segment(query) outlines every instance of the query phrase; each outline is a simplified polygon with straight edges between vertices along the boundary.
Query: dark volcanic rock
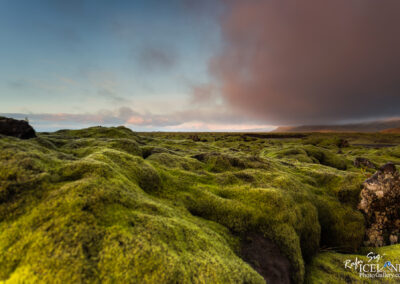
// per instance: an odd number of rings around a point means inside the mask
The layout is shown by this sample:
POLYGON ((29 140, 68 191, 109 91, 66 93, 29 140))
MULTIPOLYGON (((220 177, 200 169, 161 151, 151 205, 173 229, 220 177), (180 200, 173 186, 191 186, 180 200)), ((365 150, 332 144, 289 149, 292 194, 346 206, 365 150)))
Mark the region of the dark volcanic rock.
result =
POLYGON ((399 206, 400 202, 400 175, 393 163, 388 163, 380 168, 373 176, 364 182, 364 187, 361 193, 361 200, 358 207, 365 215, 367 228, 366 232, 365 245, 368 246, 383 246, 398 243, 400 235, 400 210, 399 206))
POLYGON ((361 157, 357 157, 354 161, 354 166, 358 168, 368 168, 375 169, 377 168, 376 165, 369 160, 365 158, 361 157))
POLYGON ((23 139, 27 139, 36 137, 36 135, 35 130, 31 127, 27 121, 21 120, 11 119, 13 118, 0 117, 0 133, 1 135, 12 136, 23 139))
POLYGON ((250 233, 243 241, 241 247, 241 257, 247 262, 259 273, 263 276, 268 283, 291 284, 291 266, 289 261, 286 256, 281 253, 277 245, 270 240, 266 238, 261 234, 257 233, 250 233))
POLYGON ((190 139, 194 141, 194 142, 198 142, 202 140, 197 136, 199 135, 190 135, 189 138, 190 139))
POLYGON ((345 148, 350 146, 350 145, 348 141, 344 139, 340 139, 338 143, 338 147, 341 148, 345 148))

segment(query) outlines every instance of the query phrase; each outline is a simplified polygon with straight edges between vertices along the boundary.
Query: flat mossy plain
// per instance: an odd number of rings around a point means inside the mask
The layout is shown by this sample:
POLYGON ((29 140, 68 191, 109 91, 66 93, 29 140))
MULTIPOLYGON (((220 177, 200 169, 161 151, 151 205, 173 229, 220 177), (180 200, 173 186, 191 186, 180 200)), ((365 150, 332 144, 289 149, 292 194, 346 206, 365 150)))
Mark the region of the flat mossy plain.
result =
MULTIPOLYGON (((360 155, 379 165, 390 161, 400 164, 400 134, 308 134, 303 137, 268 136, 227 133, 197 133, 198 139, 193 139, 193 133, 135 133, 124 127, 95 127, 81 130, 64 130, 52 133, 39 133, 37 138, 28 140, 0 137, 0 280, 9 283, 39 282, 60 283, 265 283, 265 279, 240 257, 240 245, 246 235, 255 232, 273 241, 290 261, 293 283, 315 283, 323 276, 334 284, 344 280, 361 281, 356 275, 345 278, 348 273, 340 261, 348 256, 342 253, 359 253, 364 233, 364 218, 356 209, 362 181, 372 174, 374 170, 353 168, 352 161, 360 155), (340 139, 348 139, 350 147, 339 149, 340 139), (321 247, 329 252, 319 253, 321 247)), ((393 246, 384 248, 396 256, 400 255, 400 247, 393 246)))

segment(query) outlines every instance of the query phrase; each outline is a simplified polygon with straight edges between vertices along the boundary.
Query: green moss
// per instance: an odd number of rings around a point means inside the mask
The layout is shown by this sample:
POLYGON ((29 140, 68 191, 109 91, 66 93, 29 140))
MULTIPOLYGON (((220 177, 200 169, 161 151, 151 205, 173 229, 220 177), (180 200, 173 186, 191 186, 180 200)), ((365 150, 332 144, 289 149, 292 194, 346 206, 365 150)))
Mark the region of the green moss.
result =
POLYGON ((134 139, 138 136, 128 128, 122 126, 116 127, 112 127, 106 128, 108 127, 97 126, 79 130, 60 130, 54 133, 57 135, 63 137, 71 138, 75 137, 82 138, 127 138, 134 139))
POLYGON ((311 136, 310 136, 305 139, 304 144, 314 145, 315 146, 327 148, 333 148, 340 147, 343 143, 343 139, 334 134, 330 134, 328 138, 327 135, 315 134, 311 136))
POLYGON ((127 152, 129 154, 140 156, 142 156, 142 152, 138 144, 135 140, 124 138, 120 138, 122 139, 115 139, 117 140, 111 142, 109 145, 112 149, 114 149, 127 152))
MULTIPOLYGON (((249 233, 256 232, 275 242, 292 265, 292 278, 295 283, 302 283, 307 266, 307 279, 312 282, 329 269, 340 278, 342 274, 324 253, 313 258, 321 246, 345 252, 353 252, 359 249, 364 232, 363 216, 356 210, 361 183, 369 173, 351 166, 351 160, 359 154, 378 164, 389 160, 400 163, 399 147, 373 149, 355 146, 343 149, 343 154, 337 154, 336 139, 346 138, 351 142, 374 143, 384 138, 378 135, 340 136, 316 135, 318 142, 312 143, 313 135, 306 139, 249 137, 238 134, 210 133, 197 134, 201 141, 194 141, 188 133, 135 133, 124 127, 111 128, 95 127, 81 130, 64 130, 53 133, 39 134, 38 138, 23 141, 15 138, 0 138, 0 279, 12 282, 105 282, 264 283, 263 278, 240 257, 240 243, 249 233), (327 265, 320 269, 319 259, 327 265)), ((390 136, 394 143, 400 139, 390 136)))
POLYGON ((308 146, 303 149, 307 152, 308 156, 318 161, 320 164, 332 167, 341 170, 346 170, 347 168, 346 160, 342 158, 338 155, 331 152, 325 149, 316 147, 314 146, 308 146))
POLYGON ((300 162, 310 163, 317 162, 317 160, 313 159, 311 159, 313 158, 308 156, 307 152, 303 149, 299 148, 285 148, 287 149, 280 150, 270 155, 271 157, 280 158, 278 159, 288 158, 296 160, 300 162))
POLYGON ((358 272, 345 268, 345 261, 348 260, 354 261, 357 259, 366 263, 371 263, 378 264, 382 267, 387 260, 391 261, 391 263, 396 264, 400 263, 400 245, 395 245, 379 248, 365 248, 357 254, 341 254, 333 252, 324 252, 317 255, 308 266, 307 269, 306 283, 399 283, 397 278, 389 279, 391 278, 378 278, 372 279, 360 277, 358 272), (370 252, 381 255, 382 257, 379 261, 374 260, 370 261, 366 255, 370 252))
POLYGON ((199 170, 203 168, 203 165, 197 160, 193 158, 187 157, 183 157, 175 154, 163 153, 157 153, 150 155, 147 159, 147 161, 161 165, 170 168, 178 168, 184 170, 190 171, 194 171, 199 170))
MULTIPOLYGON (((32 281, 40 274, 40 281, 53 282, 114 281, 122 282, 135 280, 139 282, 172 281, 178 280, 205 282, 239 282, 262 283, 264 279, 236 255, 238 242, 222 227, 209 224, 189 214, 183 208, 175 210, 167 200, 162 201, 145 193, 157 192, 161 187, 161 180, 155 169, 128 149, 112 150, 120 140, 110 140, 106 147, 100 147, 76 161, 60 160, 46 150, 30 145, 19 145, 23 141, 15 140, 13 148, 5 141, 0 141, 2 149, 1 175, 7 178, 7 183, 1 182, 2 191, 19 186, 21 191, 12 191, 4 197, 0 209, 2 217, 0 239, 0 278, 11 282, 32 281), (42 179, 33 184, 22 183, 42 173, 53 176, 52 186, 42 179), (33 191, 40 191, 41 194, 32 199, 33 191), (20 207, 14 206, 17 201, 20 207), (26 159, 33 156, 32 161, 26 159)), ((64 150, 74 153, 82 150, 68 147, 64 150)), ((92 141, 87 141, 86 145, 92 147, 92 141)))
POLYGON ((305 146, 288 147, 284 149, 272 152, 267 155, 270 157, 282 159, 289 159, 304 163, 316 163, 335 168, 341 170, 347 170, 347 161, 343 158, 329 150, 324 148, 309 145, 305 146))
POLYGON ((357 251, 360 246, 364 236, 365 229, 363 216, 360 212, 356 211, 349 206, 340 203, 335 199, 321 198, 320 196, 317 200, 319 222, 321 225, 321 245, 340 251, 349 252, 357 251))

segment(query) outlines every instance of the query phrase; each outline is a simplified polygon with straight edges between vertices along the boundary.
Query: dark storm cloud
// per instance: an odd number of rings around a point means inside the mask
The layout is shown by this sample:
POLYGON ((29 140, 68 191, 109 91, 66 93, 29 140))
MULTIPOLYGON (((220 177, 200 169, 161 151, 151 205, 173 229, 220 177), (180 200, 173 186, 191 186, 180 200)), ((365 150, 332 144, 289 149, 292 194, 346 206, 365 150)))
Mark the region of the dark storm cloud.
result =
POLYGON ((272 0, 266 1, 250 0, 248 1, 225 1, 225 11, 221 19, 221 29, 224 42, 223 49, 211 62, 211 71, 219 81, 224 100, 232 106, 245 114, 264 119, 270 123, 287 124, 316 123, 326 123, 342 120, 400 115, 400 16, 400 1, 392 0, 379 1, 373 0, 337 0, 333 1, 309 0, 272 0))

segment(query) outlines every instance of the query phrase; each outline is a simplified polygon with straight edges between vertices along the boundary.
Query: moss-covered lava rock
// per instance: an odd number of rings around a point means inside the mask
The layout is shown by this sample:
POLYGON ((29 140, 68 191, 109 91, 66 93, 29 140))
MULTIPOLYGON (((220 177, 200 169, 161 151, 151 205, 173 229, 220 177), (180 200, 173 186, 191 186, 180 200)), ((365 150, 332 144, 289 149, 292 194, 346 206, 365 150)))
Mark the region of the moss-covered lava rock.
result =
POLYGON ((35 282, 66 283, 86 282, 93 283, 265 283, 265 264, 274 260, 270 257, 254 255, 255 250, 247 240, 256 238, 256 244, 273 247, 274 251, 287 266, 292 283, 303 283, 306 273, 308 280, 324 274, 316 265, 321 257, 318 253, 321 247, 327 247, 338 252, 357 252, 364 235, 364 218, 356 208, 362 182, 370 173, 351 164, 354 158, 362 155, 378 165, 388 161, 400 163, 400 146, 374 149, 351 145, 367 143, 382 143, 382 139, 390 140, 392 144, 400 142, 400 137, 392 134, 350 135, 339 137, 319 134, 314 138, 320 142, 309 145, 313 135, 288 136, 270 135, 245 136, 229 133, 201 133, 194 142, 190 133, 135 133, 124 127, 109 128, 95 127, 81 130, 63 130, 52 133, 39 133, 37 138, 26 140, 9 137, 0 137, 0 281, 15 283, 35 282), (339 154, 336 139, 346 139, 351 144, 339 154), (330 139, 335 142, 323 143, 323 139, 330 139), (265 263, 254 263, 265 259, 265 263))

